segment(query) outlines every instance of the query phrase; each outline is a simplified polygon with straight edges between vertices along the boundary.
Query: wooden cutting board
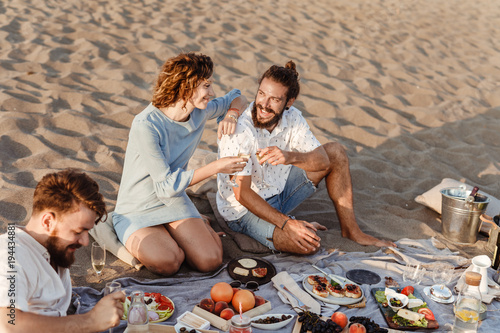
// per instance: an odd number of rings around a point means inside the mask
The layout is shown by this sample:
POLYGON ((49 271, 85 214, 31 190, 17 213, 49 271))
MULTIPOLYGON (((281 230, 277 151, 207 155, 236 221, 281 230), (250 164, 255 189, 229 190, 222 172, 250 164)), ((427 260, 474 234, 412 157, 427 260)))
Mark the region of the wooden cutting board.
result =
MULTIPOLYGON (((157 324, 149 324, 148 331, 150 333, 176 333, 174 326, 165 325, 157 324)), ((219 333, 219 331, 211 330, 207 330, 197 329, 197 331, 199 331, 203 333, 219 333)), ((124 333, 128 333, 128 327, 124 332, 124 333)))
MULTIPOLYGON (((192 312, 197 315, 209 321, 212 326, 217 328, 223 331, 228 331, 230 323, 230 321, 222 318, 214 314, 202 309, 197 305, 193 308, 192 312)), ((244 312, 244 314, 251 318, 268 312, 272 309, 271 304, 268 300, 264 304, 254 308, 248 311, 244 312)))
MULTIPOLYGON (((298 315, 297 318, 293 328, 292 333, 300 333, 300 328, 301 330, 302 323, 298 321, 298 315)), ((402 331, 389 328, 385 328, 389 330, 387 331, 390 333, 404 332, 402 331)), ((343 329, 342 333, 348 333, 349 329, 349 322, 346 327, 343 329)), ((324 320, 328 319, 329 318, 323 317, 321 318, 324 320)))

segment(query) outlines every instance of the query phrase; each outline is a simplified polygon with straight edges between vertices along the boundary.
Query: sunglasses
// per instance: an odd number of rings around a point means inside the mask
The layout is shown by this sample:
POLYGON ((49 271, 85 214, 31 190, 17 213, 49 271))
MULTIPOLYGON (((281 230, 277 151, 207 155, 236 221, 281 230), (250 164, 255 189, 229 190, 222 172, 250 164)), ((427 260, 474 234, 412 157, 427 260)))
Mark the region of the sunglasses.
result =
POLYGON ((247 283, 243 284, 244 283, 238 280, 235 280, 230 283, 231 287, 236 288, 240 288, 240 287, 255 291, 256 290, 258 290, 259 284, 258 282, 254 281, 248 281, 247 283))

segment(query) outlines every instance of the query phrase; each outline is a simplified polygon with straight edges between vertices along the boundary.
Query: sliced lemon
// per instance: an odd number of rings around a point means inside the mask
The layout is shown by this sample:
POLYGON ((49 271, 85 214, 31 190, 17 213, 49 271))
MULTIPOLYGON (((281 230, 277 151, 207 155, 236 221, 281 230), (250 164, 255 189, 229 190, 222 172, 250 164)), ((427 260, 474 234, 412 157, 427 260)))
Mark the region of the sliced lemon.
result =
POLYGON ((463 321, 466 322, 473 320, 473 321, 477 321, 478 319, 478 313, 475 311, 468 310, 464 309, 457 311, 456 315, 463 321))

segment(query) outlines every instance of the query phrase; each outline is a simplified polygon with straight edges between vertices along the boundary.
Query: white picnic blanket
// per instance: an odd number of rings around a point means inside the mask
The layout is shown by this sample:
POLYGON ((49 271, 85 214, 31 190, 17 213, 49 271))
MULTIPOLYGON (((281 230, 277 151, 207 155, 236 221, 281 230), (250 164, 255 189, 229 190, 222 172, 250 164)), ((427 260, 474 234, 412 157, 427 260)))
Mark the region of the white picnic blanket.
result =
MULTIPOLYGON (((342 305, 338 310, 344 312, 348 317, 355 316, 367 316, 384 328, 388 326, 375 300, 371 294, 371 289, 377 287, 384 287, 385 276, 391 277, 402 286, 406 285, 402 279, 402 271, 406 263, 421 263, 430 270, 439 262, 447 262, 457 267, 462 267, 448 286, 452 289, 471 261, 445 248, 435 239, 416 240, 404 239, 397 242, 399 248, 385 248, 373 253, 353 252, 345 253, 338 251, 328 253, 324 251, 309 257, 297 256, 282 254, 274 254, 263 258, 273 263, 276 268, 277 273, 286 271, 300 286, 303 278, 308 275, 319 273, 311 266, 314 264, 323 269, 336 275, 345 276, 347 271, 354 269, 365 269, 376 273, 381 277, 381 281, 375 285, 361 285, 363 291, 367 298, 366 307, 349 309, 342 305)), ((232 280, 224 266, 218 272, 208 275, 194 273, 189 276, 178 276, 153 280, 141 281, 130 278, 117 279, 128 292, 138 289, 147 292, 159 292, 172 299, 176 307, 175 311, 172 317, 161 324, 175 325, 177 316, 187 311, 192 311, 193 307, 203 298, 209 297, 210 287, 217 282, 224 281, 228 282, 232 280)), ((420 285, 414 287, 422 296, 435 315, 440 327, 432 332, 446 332, 451 331, 454 317, 452 304, 442 304, 436 303, 426 297, 423 290, 427 286, 431 286, 433 282, 431 276, 426 276, 420 285)), ((297 315, 285 298, 279 296, 278 291, 271 282, 260 287, 255 293, 262 296, 271 302, 272 306, 270 313, 283 313, 297 315)), ((500 303, 495 300, 487 306, 488 310, 487 319, 480 324, 479 332, 494 332, 500 325, 500 303)), ((104 292, 89 288, 82 287, 73 289, 80 297, 80 311, 85 312, 91 309, 102 296, 104 292)), ((331 315, 335 310, 335 306, 327 306, 320 301, 322 315, 331 315)), ((123 321, 114 332, 124 332, 127 323, 123 321)), ((278 332, 292 332, 293 324, 291 323, 278 332)), ((492 279, 494 271, 490 268, 488 273, 492 279)), ((253 332, 261 332, 257 328, 253 332)))

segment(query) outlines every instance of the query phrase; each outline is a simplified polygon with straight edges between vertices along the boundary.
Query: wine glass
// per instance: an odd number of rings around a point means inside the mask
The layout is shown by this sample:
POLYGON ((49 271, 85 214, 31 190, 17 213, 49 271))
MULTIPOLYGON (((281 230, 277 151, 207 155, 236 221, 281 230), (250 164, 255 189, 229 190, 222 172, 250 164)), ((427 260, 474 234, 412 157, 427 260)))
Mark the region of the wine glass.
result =
MULTIPOLYGON (((243 143, 238 146, 238 157, 246 159, 247 161, 249 160, 252 153, 252 147, 251 143, 247 141, 248 142, 243 143)), ((236 178, 235 176, 239 174, 239 172, 238 172, 231 174, 234 176, 232 180, 230 180, 233 187, 239 187, 239 185, 235 182, 236 178)), ((245 163, 247 162, 243 162, 241 163, 245 163)))
POLYGON ((417 284, 420 284, 424 277, 426 272, 426 269, 419 264, 416 265, 412 264, 407 264, 404 270, 403 275, 403 279, 406 283, 406 281, 417 284))
MULTIPOLYGON (((221 144, 223 143, 222 140, 231 140, 227 142, 223 145, 226 147, 230 147, 231 152, 236 152, 238 157, 243 158, 244 158, 248 161, 250 157, 252 152, 252 148, 251 143, 247 141, 247 142, 240 144, 237 142, 230 139, 230 136, 223 136, 221 140, 221 144)), ((234 172, 236 173, 231 173, 228 180, 227 181, 231 186, 235 187, 239 187, 239 185, 235 182, 236 178, 235 176, 240 172, 234 172), (233 176, 232 178, 230 177, 233 176)), ((247 162, 242 162, 242 163, 246 163, 247 162)))
POLYGON ((101 245, 97 242, 93 242, 92 245, 91 251, 91 255, 92 267, 99 277, 105 265, 106 253, 105 245, 101 245))
MULTIPOLYGON (((269 138, 262 133, 259 133, 257 137, 257 149, 256 156, 259 161, 261 160, 264 155, 260 156, 260 151, 269 146, 269 138)), ((261 183, 257 184, 260 189, 266 188, 271 186, 270 185, 266 180, 266 170, 267 162, 264 163, 259 165, 258 168, 260 167, 261 183)))
MULTIPOLYGON (((105 296, 117 291, 120 291, 121 289, 121 285, 119 282, 113 281, 114 282, 110 282, 106 283, 104 291, 104 294, 105 296)), ((109 328, 109 333, 111 333, 113 332, 113 328, 109 328)))
POLYGON ((450 298, 452 294, 450 289, 445 285, 450 283, 453 278, 454 274, 454 268, 451 264, 445 263, 441 263, 434 265, 432 272, 432 278, 435 284, 429 288, 431 295, 439 299, 446 300, 450 298))
POLYGON ((442 285, 446 285, 450 283, 454 275, 454 268, 451 264, 443 263, 439 263, 433 267, 432 276, 432 278, 435 284, 442 285))

